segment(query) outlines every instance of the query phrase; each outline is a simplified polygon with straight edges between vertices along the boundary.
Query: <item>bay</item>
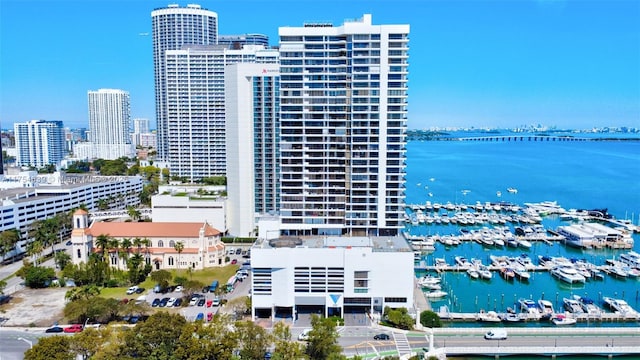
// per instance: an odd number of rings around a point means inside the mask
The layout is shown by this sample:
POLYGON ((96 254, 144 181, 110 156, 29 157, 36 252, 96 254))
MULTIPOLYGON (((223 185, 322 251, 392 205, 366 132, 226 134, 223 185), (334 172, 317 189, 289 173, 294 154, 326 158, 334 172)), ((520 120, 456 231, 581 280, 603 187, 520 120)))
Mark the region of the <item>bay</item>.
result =
MULTIPOLYGON (((521 205, 546 201, 555 201, 565 209, 606 209, 618 219, 628 219, 638 225, 640 213, 640 141, 535 142, 531 141, 491 142, 465 141, 410 141, 407 146, 406 204, 423 204, 427 201, 443 203, 449 202, 470 204, 505 201, 521 205), (517 189, 517 193, 507 191, 508 187, 517 189)), ((515 305, 520 298, 552 300, 557 311, 562 311, 562 298, 577 295, 593 298, 599 306, 603 296, 623 298, 636 310, 640 310, 640 281, 635 279, 619 280, 608 276, 602 281, 590 281, 580 285, 568 285, 553 278, 550 274, 538 272, 526 283, 505 281, 495 274, 491 281, 472 280, 464 273, 448 273, 443 275, 443 288, 450 294, 445 299, 431 303, 434 309, 446 304, 452 312, 473 312, 493 310, 502 312, 515 305)), ((605 264, 606 259, 614 258, 626 250, 581 250, 558 244, 534 243, 533 247, 525 252, 536 264, 537 255, 558 256, 584 259, 597 265, 605 264)), ((487 249, 476 243, 465 243, 455 247, 445 247, 441 244, 436 244, 436 251, 425 256, 426 262, 432 265, 435 257, 444 257, 451 265, 455 255, 480 258, 486 264, 490 255, 519 256, 524 250, 511 248, 487 249)), ((459 234, 459 225, 407 225, 407 232, 418 235, 459 234)), ((550 230, 566 223, 556 217, 545 217, 542 224, 550 230)), ((640 251, 640 235, 634 234, 634 251, 640 251)), ((583 323, 577 326, 609 326, 621 324, 598 323, 594 324, 583 323)))

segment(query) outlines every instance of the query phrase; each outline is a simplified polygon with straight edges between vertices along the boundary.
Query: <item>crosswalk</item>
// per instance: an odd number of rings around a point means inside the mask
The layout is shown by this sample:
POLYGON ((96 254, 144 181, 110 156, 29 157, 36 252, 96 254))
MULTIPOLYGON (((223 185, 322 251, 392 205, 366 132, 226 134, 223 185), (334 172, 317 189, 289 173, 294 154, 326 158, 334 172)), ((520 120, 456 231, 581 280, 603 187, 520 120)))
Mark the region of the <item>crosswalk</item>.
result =
POLYGON ((402 333, 395 333, 394 331, 393 335, 394 341, 396 345, 396 349, 398 353, 399 356, 407 355, 411 353, 411 346, 407 338, 406 334, 402 333))

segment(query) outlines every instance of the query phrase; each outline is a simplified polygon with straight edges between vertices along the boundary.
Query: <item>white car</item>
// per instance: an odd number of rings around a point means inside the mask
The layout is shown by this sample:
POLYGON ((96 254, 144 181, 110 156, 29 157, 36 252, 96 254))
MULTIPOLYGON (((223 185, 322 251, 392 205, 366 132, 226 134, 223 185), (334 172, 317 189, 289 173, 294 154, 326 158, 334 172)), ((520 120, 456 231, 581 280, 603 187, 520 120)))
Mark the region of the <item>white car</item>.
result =
POLYGON ((182 285, 178 285, 175 289, 174 291, 177 292, 182 292, 184 289, 182 285))
POLYGON ((197 296, 193 296, 190 301, 189 304, 189 306, 195 306, 198 302, 200 298, 197 296))
POLYGON ((305 329, 304 328, 303 332, 298 335, 298 340, 303 341, 307 341, 309 338, 309 333, 313 330, 309 328, 305 329))
POLYGON ((126 294, 130 295, 136 293, 136 291, 140 288, 137 286, 133 286, 127 289, 126 294))
POLYGON ((170 307, 174 306, 175 302, 178 299, 174 297, 170 298, 167 302, 166 307, 170 307))

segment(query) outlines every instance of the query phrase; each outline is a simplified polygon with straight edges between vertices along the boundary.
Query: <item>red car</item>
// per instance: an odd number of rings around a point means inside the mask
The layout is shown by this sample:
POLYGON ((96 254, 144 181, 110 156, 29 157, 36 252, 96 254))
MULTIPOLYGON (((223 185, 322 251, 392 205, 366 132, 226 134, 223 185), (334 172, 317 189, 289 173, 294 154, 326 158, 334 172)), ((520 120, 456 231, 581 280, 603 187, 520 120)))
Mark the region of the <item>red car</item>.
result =
POLYGON ((213 300, 209 299, 208 301, 207 299, 206 306, 207 307, 211 307, 213 302, 213 300))
POLYGON ((237 259, 233 259, 231 262, 231 264, 237 264, 237 259))
POLYGON ((64 332, 67 333, 74 333, 81 332, 83 329, 83 325, 79 324, 73 324, 68 327, 64 328, 64 332))
POLYGON ((214 315, 210 312, 208 313, 207 314, 207 321, 211 321, 213 316, 214 315))

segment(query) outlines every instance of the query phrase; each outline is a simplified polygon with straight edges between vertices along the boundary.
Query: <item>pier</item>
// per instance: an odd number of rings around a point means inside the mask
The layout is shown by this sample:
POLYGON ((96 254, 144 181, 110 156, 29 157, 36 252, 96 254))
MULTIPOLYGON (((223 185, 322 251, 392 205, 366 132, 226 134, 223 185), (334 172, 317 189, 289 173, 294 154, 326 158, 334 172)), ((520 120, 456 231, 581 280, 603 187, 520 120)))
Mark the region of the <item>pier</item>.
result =
POLYGON ((524 135, 520 136, 512 135, 506 136, 488 136, 474 137, 452 138, 452 140, 465 141, 486 141, 490 142, 493 141, 499 142, 498 141, 506 142, 511 141, 554 141, 593 141, 596 139, 590 138, 581 138, 566 136, 544 136, 538 135, 534 136, 530 135, 524 135))

